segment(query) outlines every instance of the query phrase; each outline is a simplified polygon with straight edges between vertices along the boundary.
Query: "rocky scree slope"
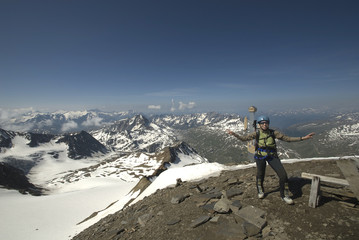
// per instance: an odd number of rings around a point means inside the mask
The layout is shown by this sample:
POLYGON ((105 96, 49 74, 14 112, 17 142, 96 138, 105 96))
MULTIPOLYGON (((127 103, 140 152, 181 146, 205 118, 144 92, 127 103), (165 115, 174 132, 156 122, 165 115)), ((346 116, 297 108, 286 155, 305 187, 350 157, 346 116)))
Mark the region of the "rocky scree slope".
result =
POLYGON ((103 239, 155 239, 159 240, 176 239, 330 239, 359 239, 359 212, 357 199, 340 197, 340 196, 323 193, 320 205, 315 209, 308 207, 308 203, 310 188, 310 181, 300 178, 301 172, 307 172, 341 178, 344 178, 334 160, 326 160, 324 161, 300 162, 285 165, 290 179, 290 189, 293 195, 295 205, 287 205, 279 198, 278 180, 275 173, 268 168, 265 181, 266 197, 262 200, 257 198, 255 186, 255 168, 224 172, 218 177, 214 177, 195 182, 182 182, 179 178, 175 187, 160 190, 123 210, 106 217, 73 238, 74 240, 103 239))

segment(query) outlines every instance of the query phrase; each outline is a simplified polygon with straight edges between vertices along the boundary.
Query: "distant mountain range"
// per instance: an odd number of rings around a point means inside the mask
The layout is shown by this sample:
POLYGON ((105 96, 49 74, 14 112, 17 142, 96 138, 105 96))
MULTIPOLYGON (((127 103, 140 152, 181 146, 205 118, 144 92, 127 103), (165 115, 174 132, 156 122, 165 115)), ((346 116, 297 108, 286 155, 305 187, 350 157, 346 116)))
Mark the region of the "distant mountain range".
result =
MULTIPOLYGON (((180 140, 188 143, 211 161, 228 162, 234 162, 243 161, 248 158, 245 145, 224 133, 227 128, 245 135, 244 118, 235 114, 203 113, 176 115, 157 115, 147 116, 130 112, 108 113, 97 111, 81 111, 76 112, 33 113, 1 122, 2 134, 3 138, 0 143, 0 147, 9 147, 11 137, 15 137, 15 132, 30 140, 29 146, 34 147, 56 137, 58 142, 65 142, 71 145, 68 155, 75 158, 76 153, 79 158, 89 156, 88 149, 80 146, 86 145, 84 141, 89 141, 91 152, 101 152, 114 151, 131 152, 135 151, 146 152, 155 152, 180 140), (90 141, 90 136, 97 140, 99 144, 90 141), (74 136, 74 131, 78 142, 71 141, 74 136), (16 129, 25 129, 29 127, 28 131, 16 131, 16 129), (15 128, 5 128, 11 126, 15 128), (78 143, 82 139, 82 144, 78 143)), ((316 111, 312 109, 306 109, 302 111, 275 113, 270 114, 273 125, 285 120, 287 124, 279 124, 279 129, 288 135, 297 136, 303 136, 310 132, 317 132, 316 136, 311 142, 290 144, 278 142, 280 153, 284 158, 295 157, 330 156, 335 155, 356 154, 356 150, 353 146, 357 143, 358 131, 359 113, 344 113, 330 114, 316 111), (290 125, 284 128, 280 127, 290 125)))
POLYGON ((56 134, 67 132, 74 132, 83 130, 88 131, 104 126, 102 125, 110 124, 120 119, 128 117, 133 115, 132 112, 113 112, 109 113, 96 110, 90 111, 59 111, 52 113, 29 112, 24 114, 9 116, 0 118, 0 128, 16 131, 25 132, 47 133, 56 134))
POLYGON ((340 114, 334 114, 329 116, 324 119, 293 125, 286 129, 287 134, 298 135, 300 136, 310 132, 316 132, 316 136, 311 141, 311 145, 304 144, 305 142, 298 144, 292 148, 299 152, 301 157, 305 157, 316 156, 320 157, 339 156, 343 156, 358 155, 359 152, 357 148, 359 141, 359 113, 344 113, 340 114))
MULTIPOLYGON (((35 127, 27 132, 16 131, 7 129, 0 129, 0 161, 23 171, 25 175, 30 174, 33 168, 44 161, 74 161, 84 159, 91 159, 97 163, 114 155, 139 153, 154 154, 178 142, 184 142, 188 144, 202 157, 210 162, 229 163, 236 163, 251 161, 246 148, 246 144, 225 133, 225 129, 230 129, 241 134, 246 134, 243 117, 233 114, 204 113, 181 115, 160 115, 146 116, 139 114, 126 113, 106 114, 95 112, 79 112, 71 113, 67 112, 46 115, 40 114, 28 115, 20 119, 10 121, 18 127, 30 124, 35 127), (83 122, 98 122, 93 126, 94 130, 61 133, 60 123, 66 124, 69 120, 76 123, 78 128, 85 126, 83 122), (38 127, 43 125, 44 121, 51 121, 53 125, 48 124, 46 128, 41 131, 38 127)), ((290 136, 303 136, 310 132, 316 132, 315 138, 311 140, 297 143, 288 143, 277 141, 280 158, 327 157, 357 155, 359 142, 359 113, 345 113, 331 116, 327 119, 317 120, 293 125, 288 128, 279 129, 290 136)), ((9 122, 4 126, 10 126, 9 122)))

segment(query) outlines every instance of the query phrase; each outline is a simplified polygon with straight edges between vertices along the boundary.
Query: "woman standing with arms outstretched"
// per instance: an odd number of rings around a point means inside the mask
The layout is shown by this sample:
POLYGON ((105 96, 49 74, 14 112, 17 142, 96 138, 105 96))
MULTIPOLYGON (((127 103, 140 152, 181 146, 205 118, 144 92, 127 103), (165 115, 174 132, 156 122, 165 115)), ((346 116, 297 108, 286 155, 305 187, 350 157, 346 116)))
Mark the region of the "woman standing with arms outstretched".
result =
POLYGON ((310 139, 315 135, 315 133, 311 133, 303 137, 291 137, 287 136, 276 130, 269 129, 270 119, 266 116, 261 116, 256 120, 259 125, 259 130, 248 135, 240 136, 230 130, 227 130, 227 133, 234 136, 242 141, 248 141, 256 139, 256 147, 255 156, 254 156, 257 168, 256 184, 257 186, 258 196, 261 200, 265 197, 263 184, 265 175, 266 163, 268 163, 276 173, 279 177, 280 193, 282 199, 285 203, 290 204, 294 203, 289 195, 288 180, 287 174, 279 158, 278 159, 276 144, 275 140, 277 139, 282 140, 288 142, 295 142, 310 139))

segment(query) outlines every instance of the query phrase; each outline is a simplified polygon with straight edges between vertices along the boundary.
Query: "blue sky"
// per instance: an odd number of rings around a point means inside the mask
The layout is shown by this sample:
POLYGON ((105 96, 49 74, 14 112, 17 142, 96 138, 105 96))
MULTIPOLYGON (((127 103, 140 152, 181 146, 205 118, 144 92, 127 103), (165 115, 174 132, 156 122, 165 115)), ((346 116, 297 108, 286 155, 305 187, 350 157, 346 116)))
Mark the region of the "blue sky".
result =
POLYGON ((129 1, 57 0, 49 1, 5 0, 0 2, 0 108, 32 108, 52 111, 61 109, 72 110, 89 109, 151 111, 165 112, 171 109, 178 111, 218 111, 237 112, 254 105, 261 109, 288 109, 306 107, 326 107, 338 109, 344 106, 358 107, 359 73, 359 1, 257 1, 168 0, 164 1, 134 0, 129 1))

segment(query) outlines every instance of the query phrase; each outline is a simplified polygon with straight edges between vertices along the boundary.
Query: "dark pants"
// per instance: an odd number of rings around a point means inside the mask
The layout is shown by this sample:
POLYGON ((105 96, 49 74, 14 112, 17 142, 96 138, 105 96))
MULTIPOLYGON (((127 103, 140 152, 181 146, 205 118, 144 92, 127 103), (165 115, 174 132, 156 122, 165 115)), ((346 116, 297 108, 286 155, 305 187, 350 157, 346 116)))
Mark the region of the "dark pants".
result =
POLYGON ((288 179, 287 174, 281 162, 278 157, 274 157, 269 160, 262 160, 256 159, 257 173, 257 178, 256 176, 257 184, 257 189, 259 185, 260 186, 264 189, 263 187, 263 183, 265 175, 266 165, 266 161, 269 164, 279 177, 280 193, 281 197, 283 198, 284 196, 289 194, 288 185, 288 179))

